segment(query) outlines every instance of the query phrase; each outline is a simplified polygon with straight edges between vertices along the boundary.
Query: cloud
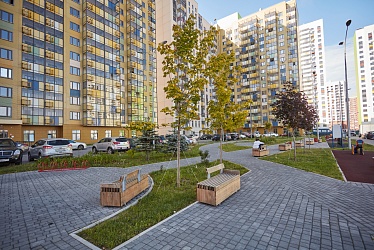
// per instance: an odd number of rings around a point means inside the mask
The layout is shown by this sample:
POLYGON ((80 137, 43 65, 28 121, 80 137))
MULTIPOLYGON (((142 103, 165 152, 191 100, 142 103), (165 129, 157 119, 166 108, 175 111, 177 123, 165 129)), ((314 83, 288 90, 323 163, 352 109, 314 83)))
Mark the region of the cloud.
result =
MULTIPOLYGON (((325 52, 326 54, 325 59, 326 81, 345 81, 344 60, 344 45, 333 45, 331 46, 325 46, 325 52)), ((356 80, 354 59, 354 55, 353 38, 349 38, 347 44, 346 59, 347 57, 347 74, 348 84, 350 89, 349 93, 349 97, 356 96, 356 80)))

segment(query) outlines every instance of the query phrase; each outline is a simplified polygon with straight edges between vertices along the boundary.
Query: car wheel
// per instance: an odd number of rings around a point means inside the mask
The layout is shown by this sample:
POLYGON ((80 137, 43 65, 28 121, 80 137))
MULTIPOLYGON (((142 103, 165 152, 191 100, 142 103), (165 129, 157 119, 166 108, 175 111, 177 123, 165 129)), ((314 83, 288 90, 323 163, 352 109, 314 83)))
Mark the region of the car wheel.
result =
POLYGON ((14 164, 16 165, 21 165, 22 163, 23 155, 21 152, 19 160, 14 164))
POLYGON ((31 157, 31 153, 29 151, 28 156, 28 160, 29 162, 34 161, 34 158, 31 157))
POLYGON ((98 152, 97 148, 95 147, 92 148, 92 153, 97 154, 98 152))
POLYGON ((41 153, 39 153, 38 155, 38 159, 39 161, 42 157, 41 153))
POLYGON ((83 150, 84 148, 84 146, 83 145, 79 145, 78 148, 78 150, 83 150))
POLYGON ((109 147, 107 150, 107 153, 110 154, 114 154, 114 150, 113 149, 109 147))

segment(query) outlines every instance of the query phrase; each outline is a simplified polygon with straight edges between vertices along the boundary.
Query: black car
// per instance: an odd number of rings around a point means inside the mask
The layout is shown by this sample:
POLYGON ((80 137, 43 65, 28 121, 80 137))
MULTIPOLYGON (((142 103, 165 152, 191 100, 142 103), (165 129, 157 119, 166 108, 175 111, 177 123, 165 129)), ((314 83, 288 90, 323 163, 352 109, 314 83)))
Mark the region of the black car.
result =
POLYGON ((365 138, 366 139, 374 139, 374 131, 370 131, 366 133, 365 138))
POLYGON ((221 136, 219 134, 215 134, 214 136, 213 134, 212 141, 220 141, 221 136))
POLYGON ((14 164, 19 165, 22 163, 23 151, 17 147, 17 145, 12 139, 8 138, 0 138, 0 162, 1 164, 5 164, 16 163, 14 164))
POLYGON ((201 135, 199 139, 202 140, 208 140, 212 139, 213 136, 209 134, 203 134, 202 137, 201 135))

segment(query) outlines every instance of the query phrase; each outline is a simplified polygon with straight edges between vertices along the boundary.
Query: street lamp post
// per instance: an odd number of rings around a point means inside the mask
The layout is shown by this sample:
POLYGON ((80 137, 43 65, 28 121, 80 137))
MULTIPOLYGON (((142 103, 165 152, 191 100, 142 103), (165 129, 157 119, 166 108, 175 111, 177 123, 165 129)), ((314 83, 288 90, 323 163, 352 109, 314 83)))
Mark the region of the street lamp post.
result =
MULTIPOLYGON (((346 50, 346 42, 348 29, 349 25, 350 27, 351 21, 350 19, 346 21, 346 30, 344 44, 344 54, 345 72, 345 88, 346 94, 345 101, 346 105, 347 123, 348 142, 348 147, 351 148, 351 143, 350 126, 349 107, 349 102, 348 89, 347 70, 346 50)), ((338 44, 341 45, 344 43, 342 42, 338 44)))

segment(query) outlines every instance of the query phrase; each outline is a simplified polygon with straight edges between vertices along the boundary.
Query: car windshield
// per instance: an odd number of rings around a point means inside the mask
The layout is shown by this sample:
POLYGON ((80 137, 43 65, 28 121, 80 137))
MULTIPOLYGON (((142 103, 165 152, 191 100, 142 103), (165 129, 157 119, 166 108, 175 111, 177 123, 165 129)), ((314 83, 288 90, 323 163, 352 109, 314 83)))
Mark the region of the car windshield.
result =
POLYGON ((125 138, 118 138, 116 139, 115 140, 115 141, 120 142, 127 142, 127 139, 125 138))
POLYGON ((15 146, 14 142, 11 140, 0 140, 0 147, 6 147, 15 146))
POLYGON ((70 143, 68 140, 50 140, 52 141, 48 141, 47 144, 50 145, 54 146, 67 145, 70 143))

